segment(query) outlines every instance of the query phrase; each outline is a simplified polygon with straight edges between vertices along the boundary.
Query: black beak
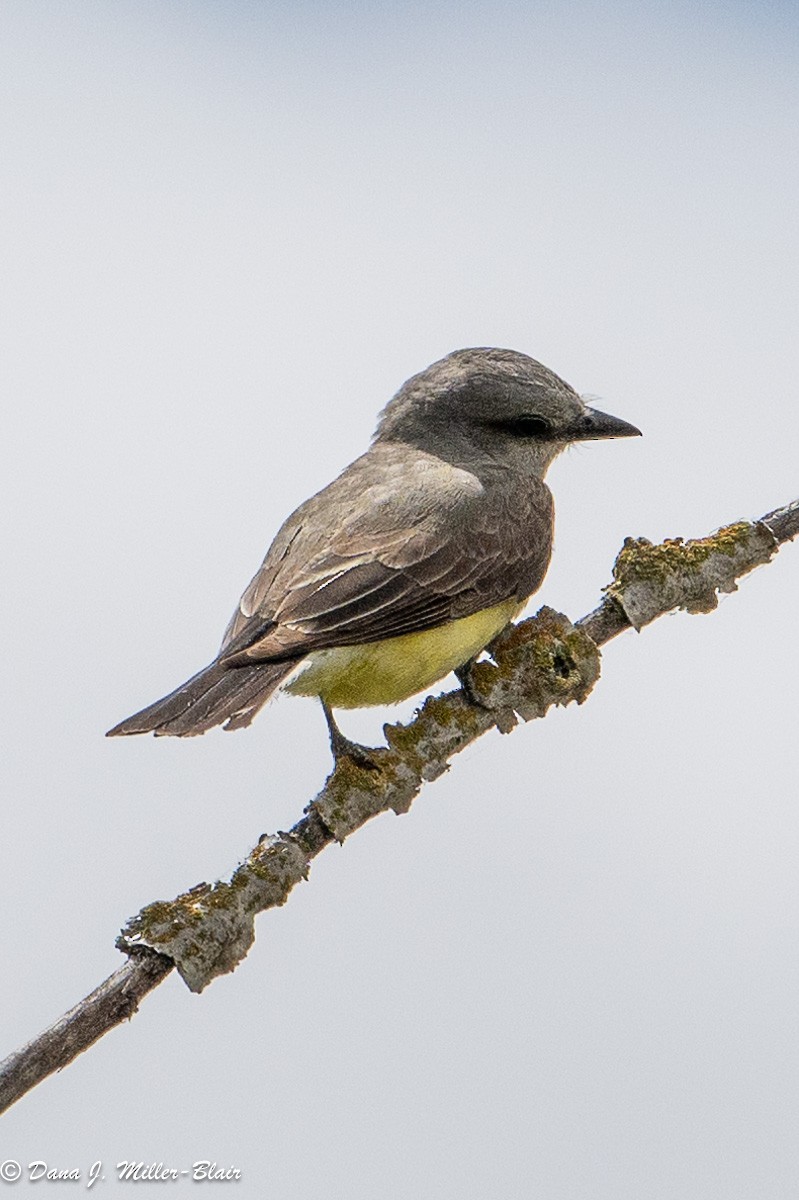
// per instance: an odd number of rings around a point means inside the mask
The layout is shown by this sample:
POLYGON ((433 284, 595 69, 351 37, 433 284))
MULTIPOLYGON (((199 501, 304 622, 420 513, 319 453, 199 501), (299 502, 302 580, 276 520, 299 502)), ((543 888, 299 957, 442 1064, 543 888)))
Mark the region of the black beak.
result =
POLYGON ((642 436, 640 430, 631 424, 618 418, 591 408, 587 408, 584 414, 580 416, 569 431, 570 440, 586 440, 642 436))

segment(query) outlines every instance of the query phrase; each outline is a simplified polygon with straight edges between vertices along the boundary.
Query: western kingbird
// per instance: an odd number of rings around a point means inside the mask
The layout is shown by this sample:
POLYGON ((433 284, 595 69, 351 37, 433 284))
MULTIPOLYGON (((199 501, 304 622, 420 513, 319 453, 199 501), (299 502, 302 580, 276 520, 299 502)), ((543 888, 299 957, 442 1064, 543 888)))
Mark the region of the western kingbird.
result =
POLYGON ((422 691, 477 656, 515 616, 541 584, 550 559, 553 525, 552 497, 543 477, 559 451, 577 441, 640 435, 634 426, 591 408, 557 375, 523 353, 493 348, 457 350, 408 380, 383 410, 370 448, 326 487, 299 507, 282 526, 239 604, 213 662, 166 697, 117 725, 108 736, 153 732, 157 735, 192 736, 222 723, 227 731, 247 726, 279 685, 292 694, 319 696, 328 719, 334 752, 350 747, 332 719, 331 709, 391 704, 422 691))

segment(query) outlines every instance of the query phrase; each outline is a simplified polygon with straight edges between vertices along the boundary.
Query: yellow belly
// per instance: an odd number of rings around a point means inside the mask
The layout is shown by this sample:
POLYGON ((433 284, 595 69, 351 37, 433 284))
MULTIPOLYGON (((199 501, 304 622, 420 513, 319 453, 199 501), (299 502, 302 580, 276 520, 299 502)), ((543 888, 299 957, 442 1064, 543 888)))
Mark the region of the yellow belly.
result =
POLYGON ((430 630, 363 644, 316 651, 306 658, 300 671, 284 689, 295 695, 320 696, 331 708, 351 708, 396 703, 428 688, 482 650, 520 610, 522 605, 514 598, 472 615, 430 630))

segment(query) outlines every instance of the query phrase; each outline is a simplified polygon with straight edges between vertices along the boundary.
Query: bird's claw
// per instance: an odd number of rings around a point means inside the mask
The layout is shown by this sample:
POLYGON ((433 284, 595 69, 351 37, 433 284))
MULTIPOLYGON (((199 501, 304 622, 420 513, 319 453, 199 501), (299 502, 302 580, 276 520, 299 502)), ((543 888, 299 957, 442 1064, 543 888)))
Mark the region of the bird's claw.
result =
POLYGON ((367 770, 375 771, 380 769, 380 765, 376 759, 376 751, 371 748, 355 742, 346 737, 339 728, 329 707, 323 701, 323 707, 328 726, 331 749, 336 766, 341 758, 348 758, 357 766, 367 770))
POLYGON ((476 691, 473 676, 473 670, 476 660, 473 658, 455 670, 455 674, 459 681, 463 693, 467 701, 476 707, 490 711, 492 706, 476 691))
POLYGON ((348 758, 358 767, 372 771, 380 771, 380 764, 376 761, 374 752, 371 748, 355 742, 341 735, 335 739, 331 736, 331 748, 336 764, 343 758, 348 758))

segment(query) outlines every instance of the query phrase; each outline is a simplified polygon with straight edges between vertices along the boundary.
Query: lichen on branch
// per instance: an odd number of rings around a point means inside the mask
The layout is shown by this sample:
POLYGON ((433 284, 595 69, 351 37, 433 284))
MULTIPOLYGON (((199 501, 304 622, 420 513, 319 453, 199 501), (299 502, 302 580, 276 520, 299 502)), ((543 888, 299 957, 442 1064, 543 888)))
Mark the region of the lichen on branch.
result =
POLYGON ((763 523, 742 521, 722 528, 708 537, 685 541, 681 538, 669 539, 655 546, 645 538, 626 539, 614 565, 612 582, 604 590, 619 603, 633 627, 638 631, 657 617, 675 609, 682 609, 693 614, 710 612, 718 606, 718 593, 730 593, 737 590, 737 580, 756 567, 767 563, 776 552, 778 544, 772 532, 763 523))

